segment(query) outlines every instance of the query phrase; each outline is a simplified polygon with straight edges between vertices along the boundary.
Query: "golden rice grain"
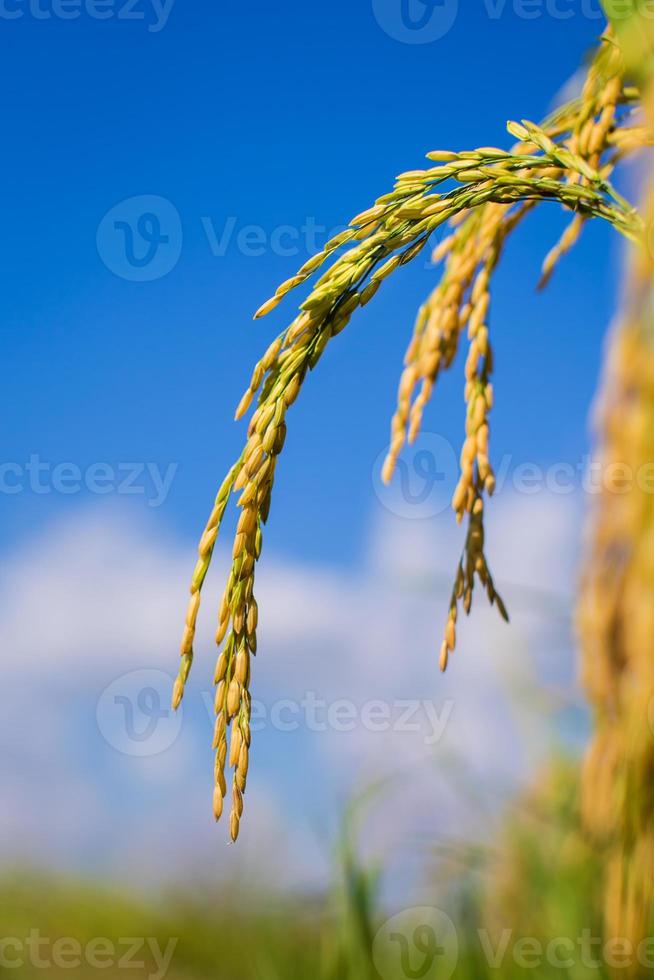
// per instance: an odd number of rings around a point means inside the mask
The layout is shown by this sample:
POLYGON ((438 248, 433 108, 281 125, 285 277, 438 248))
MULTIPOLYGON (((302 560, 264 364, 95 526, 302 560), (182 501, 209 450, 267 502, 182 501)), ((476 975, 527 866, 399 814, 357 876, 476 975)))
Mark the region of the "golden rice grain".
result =
POLYGON ((457 570, 439 662, 444 671, 456 642, 458 604, 469 612, 476 581, 506 619, 506 609, 494 586, 484 552, 483 500, 496 488, 490 456, 493 350, 489 321, 491 279, 508 235, 539 201, 554 201, 573 213, 573 222, 546 262, 547 274, 576 239, 582 220, 601 217, 630 239, 639 240, 643 224, 634 209, 615 191, 608 179, 617 158, 642 144, 646 136, 632 125, 624 139, 618 135, 624 121, 617 108, 638 97, 625 87, 613 60, 608 74, 603 54, 592 63, 582 99, 562 107, 541 126, 525 121, 508 127, 521 143, 508 152, 491 146, 459 153, 435 150, 427 155, 433 166, 400 174, 393 189, 356 217, 257 310, 257 319, 272 311, 286 295, 333 259, 319 277, 288 328, 272 342, 256 365, 236 413, 239 418, 257 401, 248 423, 246 447, 221 486, 200 543, 182 640, 180 669, 172 695, 175 708, 181 701, 193 658, 193 645, 201 591, 229 497, 234 490, 239 513, 232 549, 232 564, 218 615, 215 708, 214 817, 220 817, 226 790, 225 765, 233 769, 230 836, 237 840, 250 759, 251 661, 257 650, 258 609, 254 595, 255 568, 262 549, 262 529, 269 516, 277 460, 285 445, 287 414, 330 341, 344 329, 357 308, 368 303, 395 269, 414 259, 428 244, 435 230, 449 228, 434 253, 435 261, 444 263, 441 280, 418 314, 401 377, 383 478, 388 481, 407 437, 413 442, 420 432, 423 415, 441 373, 451 367, 461 346, 467 342, 465 377, 466 416, 459 482, 451 501, 458 520, 467 519, 465 545, 457 570))

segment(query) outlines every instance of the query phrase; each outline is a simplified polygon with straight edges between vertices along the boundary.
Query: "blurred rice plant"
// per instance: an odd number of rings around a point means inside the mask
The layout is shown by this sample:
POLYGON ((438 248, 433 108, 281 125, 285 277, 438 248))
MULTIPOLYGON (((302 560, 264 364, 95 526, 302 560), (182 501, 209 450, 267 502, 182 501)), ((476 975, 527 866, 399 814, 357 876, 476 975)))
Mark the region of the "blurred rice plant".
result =
MULTIPOLYGON (((385 920, 403 910, 381 904, 382 866, 361 862, 356 841, 364 816, 360 801, 347 811, 334 853, 333 886, 323 895, 238 894, 198 892, 188 883, 150 900, 130 898, 101 887, 18 872, 5 874, 0 881, 1 936, 25 939, 34 928, 51 942, 63 937, 74 937, 84 950, 96 937, 106 937, 120 949, 121 937, 149 937, 164 951, 171 940, 177 940, 166 976, 169 980, 359 980, 407 980, 412 977, 465 980, 516 980, 527 975, 541 980, 608 980, 613 976, 601 954, 609 937, 603 933, 600 859, 583 832, 578 814, 578 765, 559 756, 537 775, 534 787, 511 804, 496 835, 483 844, 466 842, 440 847, 433 843, 425 858, 425 878, 418 905, 426 903, 444 911, 454 923, 459 940, 455 973, 439 973, 435 966, 421 974, 419 968, 398 969, 389 951, 388 962, 374 940, 385 920), (543 949, 530 966, 524 966, 524 942, 543 949), (583 936, 592 937, 591 954, 583 953, 583 936), (556 955, 546 952, 553 942, 558 943, 556 955)), ((104 974, 129 978, 160 977, 154 957, 141 953, 142 967, 125 966, 104 974)), ((49 976, 90 977, 96 970, 68 967, 47 969, 49 976)), ((26 963, 18 972, 4 968, 0 960, 0 972, 31 979, 43 976, 43 970, 26 963)), ((644 968, 636 976, 649 977, 652 971, 644 968)))

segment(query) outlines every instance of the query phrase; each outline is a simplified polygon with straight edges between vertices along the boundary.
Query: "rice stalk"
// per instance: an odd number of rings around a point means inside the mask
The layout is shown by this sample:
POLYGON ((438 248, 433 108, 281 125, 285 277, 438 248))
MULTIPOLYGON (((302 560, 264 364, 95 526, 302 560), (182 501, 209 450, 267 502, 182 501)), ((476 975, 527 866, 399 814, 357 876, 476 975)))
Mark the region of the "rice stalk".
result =
MULTIPOLYGON (((651 251, 644 249, 633 255, 624 312, 612 339, 599 412, 601 490, 595 505, 578 611, 584 685, 595 711, 595 731, 585 762, 582 799, 585 824, 606 849, 605 913, 608 931, 637 943, 647 936, 654 900, 654 626, 652 583, 654 579, 654 500, 651 477, 654 443, 654 263, 651 251)), ((644 212, 654 221, 654 186, 650 188, 644 212)))
MULTIPOLYGON (((435 249, 434 258, 437 263, 447 257, 443 278, 419 313, 400 382, 397 409, 391 425, 391 445, 382 476, 389 480, 406 439, 413 443, 420 430, 424 409, 433 392, 440 371, 449 368, 456 356, 463 328, 468 325, 469 348, 466 363, 466 436, 461 455, 461 476, 451 503, 459 522, 467 512, 470 523, 463 556, 458 565, 440 655, 440 669, 445 670, 456 641, 458 602, 462 599, 466 613, 470 612, 475 576, 479 578, 491 603, 496 604, 503 618, 508 619, 506 608, 495 588, 484 552, 483 495, 492 495, 496 483, 488 452, 489 434, 488 414, 493 404, 493 390, 489 378, 493 363, 488 330, 490 299, 489 282, 501 256, 505 239, 537 203, 532 200, 518 206, 488 204, 474 211, 435 249), (420 391, 411 405, 412 394, 420 381, 420 391)), ((538 148, 560 166, 555 175, 571 185, 591 182, 599 171, 606 180, 621 156, 615 150, 619 106, 629 106, 635 94, 623 85, 624 66, 619 52, 608 37, 591 65, 580 100, 557 111, 540 127, 528 122, 508 124, 509 131, 520 140, 511 153, 528 155, 538 148)), ((578 239, 586 215, 577 213, 557 244, 544 261, 540 285, 546 284, 559 260, 578 239)), ((622 146, 638 149, 649 140, 644 126, 622 146)), ((622 110, 625 120, 631 121, 631 112, 622 110)), ((628 207, 619 195, 615 200, 628 207)))
POLYGON ((384 478, 389 480, 407 434, 415 439, 439 372, 452 364, 466 324, 469 342, 465 373, 466 437, 461 456, 461 477, 452 503, 459 521, 467 514, 468 528, 463 556, 458 568, 440 660, 443 670, 455 645, 458 602, 470 610, 475 577, 506 619, 506 609, 495 588, 484 552, 484 498, 493 494, 494 478, 489 453, 489 413, 493 404, 491 348, 488 325, 491 278, 508 235, 522 218, 540 202, 556 202, 578 219, 603 218, 630 241, 641 242, 644 228, 637 211, 616 191, 609 179, 617 157, 640 145, 640 130, 632 125, 622 142, 617 134, 622 123, 631 122, 629 110, 638 94, 624 86, 614 47, 603 45, 581 98, 561 109, 540 127, 525 120, 506 127, 519 144, 509 151, 489 146, 465 152, 435 150, 427 154, 430 166, 399 175, 392 190, 355 218, 277 290, 256 312, 255 319, 272 311, 292 290, 312 279, 312 287, 291 324, 272 342, 256 366, 235 414, 238 420, 257 402, 249 420, 245 449, 222 484, 200 543, 182 643, 180 672, 172 695, 175 708, 181 701, 193 658, 193 641, 203 584, 229 497, 237 492, 238 523, 232 551, 232 565, 220 607, 216 640, 220 650, 215 673, 215 764, 214 817, 220 819, 227 790, 226 767, 233 769, 230 836, 237 840, 249 763, 251 659, 256 655, 258 610, 254 594, 255 568, 262 551, 262 530, 269 516, 276 466, 286 438, 287 414, 330 341, 345 329, 355 311, 369 302, 389 276, 419 255, 439 228, 452 228, 437 250, 437 259, 446 261, 442 280, 419 314, 402 379, 384 478), (417 384, 421 392, 411 401, 417 384))

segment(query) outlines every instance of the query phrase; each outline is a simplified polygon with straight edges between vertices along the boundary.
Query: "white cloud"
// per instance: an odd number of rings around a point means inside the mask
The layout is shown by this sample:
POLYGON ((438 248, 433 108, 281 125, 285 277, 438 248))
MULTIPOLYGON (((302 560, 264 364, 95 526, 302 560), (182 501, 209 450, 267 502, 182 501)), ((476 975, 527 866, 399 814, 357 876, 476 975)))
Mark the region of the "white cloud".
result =
POLYGON ((432 523, 405 521, 380 512, 374 520, 369 553, 357 572, 279 561, 268 553, 259 573, 260 651, 253 666, 253 696, 266 710, 265 730, 255 732, 242 838, 237 848, 225 846, 226 826, 214 828, 210 820, 210 723, 201 693, 210 693, 214 652, 211 637, 222 576, 215 572, 203 606, 197 652, 183 724, 171 739, 159 728, 159 753, 144 757, 122 753, 114 718, 96 720, 97 703, 107 686, 126 673, 147 670, 155 680, 144 710, 164 711, 167 680, 156 672, 173 674, 193 550, 124 522, 114 510, 88 512, 50 528, 5 557, 0 568, 0 641, 5 652, 6 706, 0 724, 6 778, 0 811, 0 854, 117 871, 147 881, 186 872, 230 874, 238 867, 268 868, 271 879, 289 884, 325 880, 328 833, 342 803, 377 779, 387 780, 373 805, 366 839, 370 848, 396 853, 405 865, 408 845, 425 838, 480 833, 510 788, 529 775, 546 749, 548 734, 541 705, 529 700, 534 675, 569 689, 574 675, 568 617, 579 529, 577 502, 566 497, 505 495, 495 502, 489 520, 489 550, 497 582, 516 615, 508 628, 479 596, 473 617, 461 625, 459 646, 445 678, 437 672, 437 654, 450 584, 462 534, 445 514, 432 523), (347 699, 355 713, 353 730, 317 730, 338 699, 347 699), (363 719, 373 698, 385 703, 393 724, 380 731, 363 719), (290 732, 271 727, 270 713, 280 698, 294 702, 281 716, 298 723, 290 732), (307 693, 325 705, 307 728, 307 693), (419 703, 409 716, 406 701, 419 703), (432 736, 444 724, 440 740, 432 736))

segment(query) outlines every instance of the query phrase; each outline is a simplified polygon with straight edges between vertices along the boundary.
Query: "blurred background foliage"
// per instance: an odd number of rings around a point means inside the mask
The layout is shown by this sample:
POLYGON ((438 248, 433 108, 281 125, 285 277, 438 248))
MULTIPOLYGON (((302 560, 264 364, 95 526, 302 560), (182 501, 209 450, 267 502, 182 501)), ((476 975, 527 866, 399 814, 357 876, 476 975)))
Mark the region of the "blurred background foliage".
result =
MULTIPOLYGON (((220 882, 215 892, 198 891, 188 882, 150 899, 131 897, 98 885, 41 876, 21 869, 3 875, 0 891, 4 936, 26 938, 35 927, 52 943, 59 937, 74 937, 83 949, 99 936, 113 941, 119 954, 127 952, 126 937, 150 937, 163 952, 172 938, 177 941, 167 975, 170 980, 204 979, 317 980, 454 976, 466 980, 523 977, 608 977, 612 975, 603 959, 601 866, 579 823, 577 764, 560 756, 535 777, 532 789, 518 798, 506 809, 499 832, 483 843, 433 841, 424 843, 424 879, 415 903, 442 909, 456 924, 459 957, 446 968, 421 968, 422 959, 409 948, 414 966, 398 972, 392 962, 372 958, 375 936, 387 917, 399 912, 382 901, 383 865, 364 864, 358 857, 358 840, 365 831, 366 809, 384 803, 379 792, 348 811, 333 858, 333 885, 326 894, 279 895, 260 890, 256 882, 220 882), (547 954, 547 947, 554 937, 575 945, 575 952, 547 954), (526 960, 520 940, 542 944, 543 953, 526 960), (593 936, 592 963, 578 944, 584 934, 593 936)), ((134 956, 142 965, 119 967, 121 978, 157 976, 158 965, 150 953, 141 949, 134 956)), ((51 976, 88 976, 89 966, 48 968, 51 976)), ((27 955, 18 975, 30 978, 43 975, 43 969, 29 965, 27 955)), ((642 976, 652 975, 643 967, 642 976)))

